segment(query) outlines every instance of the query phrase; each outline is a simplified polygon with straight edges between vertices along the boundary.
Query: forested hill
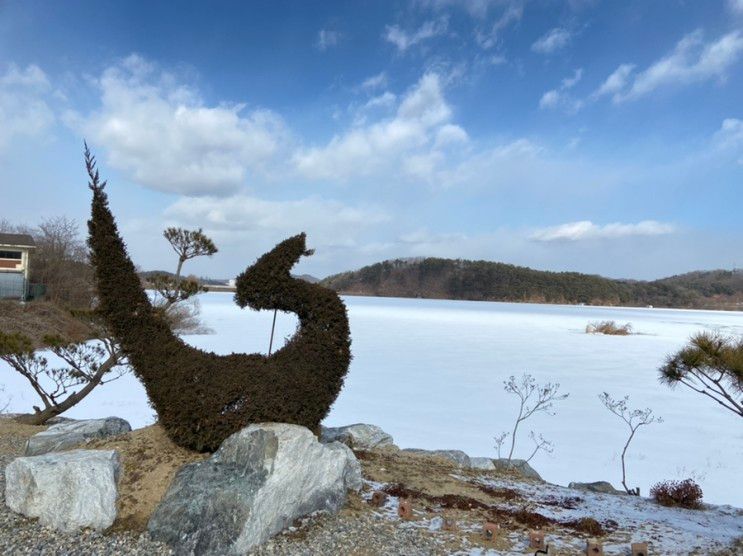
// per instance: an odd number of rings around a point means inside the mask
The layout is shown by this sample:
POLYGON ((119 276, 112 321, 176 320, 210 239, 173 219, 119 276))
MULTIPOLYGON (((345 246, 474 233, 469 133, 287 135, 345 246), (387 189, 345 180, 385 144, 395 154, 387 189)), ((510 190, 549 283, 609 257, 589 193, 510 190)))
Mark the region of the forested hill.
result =
POLYGON ((732 309, 743 310, 743 272, 718 270, 692 273, 651 281, 618 280, 573 272, 548 272, 496 262, 427 258, 421 259, 386 261, 325 278, 320 283, 341 293, 355 295, 501 301, 607 305, 732 309))

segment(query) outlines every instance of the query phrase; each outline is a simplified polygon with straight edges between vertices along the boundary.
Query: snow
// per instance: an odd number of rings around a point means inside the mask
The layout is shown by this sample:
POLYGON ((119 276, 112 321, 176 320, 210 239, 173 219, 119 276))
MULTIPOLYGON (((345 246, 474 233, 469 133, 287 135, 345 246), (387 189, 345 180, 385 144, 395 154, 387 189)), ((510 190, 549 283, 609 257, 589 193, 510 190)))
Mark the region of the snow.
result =
MULTIPOLYGON (((559 484, 608 480, 618 487, 622 477, 619 456, 628 432, 624 423, 605 409, 597 397, 604 390, 616 398, 630 395, 630 408, 651 407, 665 422, 640 428, 627 455, 628 486, 639 486, 644 495, 656 481, 693 477, 703 487, 706 502, 743 507, 743 432, 739 418, 706 398, 681 387, 673 390, 659 383, 657 370, 666 356, 683 346, 691 334, 704 329, 743 335, 743 312, 728 312, 617 308, 381 298, 346 297, 352 332, 354 358, 344 388, 324 424, 331 427, 363 422, 379 425, 403 448, 460 449, 471 455, 495 457, 493 435, 511 429, 518 407, 516 398, 503 392, 503 381, 511 374, 531 373, 539 382, 560 382, 560 391, 571 395, 556 406, 556 416, 539 415, 525 422, 518 438, 515 457, 527 456, 532 446, 527 433, 533 429, 555 444, 554 455, 539 454, 530 462, 546 481, 559 484), (597 319, 631 323, 637 335, 626 336, 586 335, 585 325, 597 319)), ((200 296, 203 320, 215 333, 185 337, 190 344, 219 353, 267 351, 273 312, 240 311, 229 293, 211 293, 200 296)), ((74 418, 121 416, 137 428, 155 421, 141 384, 131 375, 97 389, 67 415, 74 418)), ((27 411, 37 402, 33 392, 21 377, 0 363, 0 380, 11 400, 8 411, 27 411)), ((293 333, 297 322, 294 316, 278 313, 275 350, 293 333)))

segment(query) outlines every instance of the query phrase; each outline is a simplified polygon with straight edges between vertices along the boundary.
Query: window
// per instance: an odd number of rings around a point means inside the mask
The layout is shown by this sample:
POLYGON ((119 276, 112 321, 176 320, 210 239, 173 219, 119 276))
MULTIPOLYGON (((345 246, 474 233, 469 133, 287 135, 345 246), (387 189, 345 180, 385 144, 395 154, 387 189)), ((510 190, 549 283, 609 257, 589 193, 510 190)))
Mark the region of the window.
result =
POLYGON ((0 251, 0 259, 8 259, 21 260, 22 258, 22 252, 18 251, 0 251))

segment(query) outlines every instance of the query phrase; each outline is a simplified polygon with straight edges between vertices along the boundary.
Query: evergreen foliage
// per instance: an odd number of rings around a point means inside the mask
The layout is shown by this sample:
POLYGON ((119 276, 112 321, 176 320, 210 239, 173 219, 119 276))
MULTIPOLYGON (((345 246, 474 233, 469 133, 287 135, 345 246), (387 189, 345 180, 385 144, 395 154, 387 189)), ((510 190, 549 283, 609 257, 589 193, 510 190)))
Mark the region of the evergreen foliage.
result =
POLYGON ((431 258, 390 260, 370 265, 355 271, 341 273, 326 278, 320 283, 342 293, 399 297, 414 297, 476 300, 636 306, 734 308, 743 301, 743 273, 726 271, 697 272, 653 281, 618 280, 574 272, 548 272, 491 261, 431 258))
POLYGON ((226 437, 251 423, 271 421, 299 424, 316 430, 340 391, 350 360, 350 333, 345 306, 335 292, 291 277, 289 271, 302 255, 309 255, 303 234, 288 239, 263 256, 238 278, 236 301, 242 307, 291 311, 299 316, 300 324, 295 336, 281 349, 269 357, 259 354, 235 354, 221 356, 191 347, 174 335, 162 318, 158 318, 142 287, 118 230, 93 158, 86 148, 86 163, 93 194, 91 218, 89 222, 89 242, 102 313, 119 341, 135 372, 142 382, 163 426, 170 438, 180 446, 199 451, 214 451, 226 437))
POLYGON ((711 332, 703 332, 692 337, 689 344, 674 355, 670 356, 660 370, 660 380, 672 387, 681 384, 707 397, 743 418, 743 337, 738 339, 711 332))

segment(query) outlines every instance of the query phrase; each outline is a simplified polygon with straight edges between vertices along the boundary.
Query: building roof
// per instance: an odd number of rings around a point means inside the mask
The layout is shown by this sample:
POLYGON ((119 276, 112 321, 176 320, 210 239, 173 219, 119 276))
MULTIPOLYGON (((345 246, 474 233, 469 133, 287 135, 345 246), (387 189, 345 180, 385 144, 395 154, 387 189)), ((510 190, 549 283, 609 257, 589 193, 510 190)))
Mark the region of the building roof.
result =
POLYGON ((0 233, 0 245, 5 246, 28 247, 35 247, 35 243, 33 239, 30 235, 26 234, 22 234, 0 233))

